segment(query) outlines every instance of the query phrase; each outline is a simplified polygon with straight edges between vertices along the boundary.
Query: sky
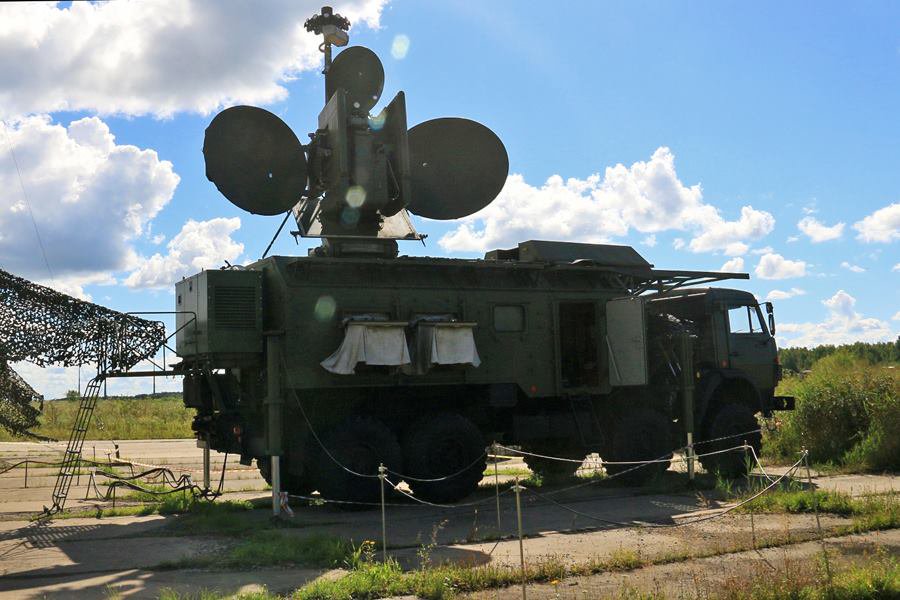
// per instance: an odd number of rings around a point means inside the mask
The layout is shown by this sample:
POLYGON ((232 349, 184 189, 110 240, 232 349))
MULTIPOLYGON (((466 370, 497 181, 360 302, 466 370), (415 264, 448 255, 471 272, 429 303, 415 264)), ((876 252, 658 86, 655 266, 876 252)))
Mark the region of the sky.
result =
MULTIPOLYGON (((751 280, 728 283, 775 303, 780 346, 895 340, 900 330, 900 5, 894 2, 573 2, 564 4, 518 1, 350 0, 333 6, 352 21, 351 44, 372 48, 385 64, 385 88, 374 114, 403 89, 410 125, 440 116, 462 116, 482 122, 499 134, 509 154, 510 172, 503 191, 488 208, 458 221, 414 220, 427 244, 401 243, 401 254, 474 257, 533 238, 631 245, 659 268, 748 272, 751 280)), ((278 114, 304 140, 325 101, 318 38, 303 29, 303 22, 321 7, 307 0, 273 0, 257 3, 222 0, 117 1, 104 3, 3 3, 0 15, 0 268, 121 311, 173 310, 173 282, 201 270, 258 259, 281 220, 248 214, 230 204, 206 178, 201 150, 205 128, 220 109, 241 103, 259 106, 278 114)), ((77 387, 78 370, 15 366, 47 398, 77 387)), ((272 253, 303 256, 314 243, 282 234, 272 253)), ((110 383, 110 393, 150 391, 147 380, 110 383)), ((178 381, 158 380, 158 389, 178 389, 178 381)))

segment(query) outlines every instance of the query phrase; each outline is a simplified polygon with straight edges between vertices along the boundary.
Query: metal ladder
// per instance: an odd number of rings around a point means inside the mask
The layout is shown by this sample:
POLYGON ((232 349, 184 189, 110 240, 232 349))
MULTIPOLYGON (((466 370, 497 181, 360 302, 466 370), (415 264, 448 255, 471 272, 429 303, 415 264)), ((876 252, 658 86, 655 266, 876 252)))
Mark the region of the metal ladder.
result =
POLYGON ((73 479, 80 467, 81 453, 88 428, 106 375, 102 373, 96 376, 87 384, 84 394, 81 399, 79 409, 67 445, 52 495, 53 504, 49 509, 45 507, 44 511, 47 516, 55 514, 63 510, 73 479))

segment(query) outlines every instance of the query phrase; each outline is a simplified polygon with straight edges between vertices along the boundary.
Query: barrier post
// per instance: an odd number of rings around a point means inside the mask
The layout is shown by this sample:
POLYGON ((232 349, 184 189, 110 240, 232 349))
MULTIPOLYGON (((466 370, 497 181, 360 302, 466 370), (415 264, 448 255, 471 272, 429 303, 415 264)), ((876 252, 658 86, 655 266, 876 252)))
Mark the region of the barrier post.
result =
POLYGON ((523 600, 526 600, 526 575, 524 553, 522 518, 520 493, 523 488, 519 485, 519 480, 517 475, 515 479, 514 489, 516 501, 516 506, 518 533, 520 556, 521 584, 522 596, 523 600))
POLYGON ((813 486, 808 458, 809 452, 804 446, 803 451, 803 458, 809 487, 813 497, 813 506, 820 542, 822 548, 824 564, 829 587, 829 594, 833 591, 832 575, 826 547, 825 540, 821 525, 819 514, 818 497, 813 486))
POLYGON ((380 463, 378 469, 378 475, 380 482, 381 510, 382 530, 382 555, 383 563, 387 563, 387 550, 386 527, 385 493, 385 488, 386 468, 383 463, 380 463))
POLYGON ((28 468, 29 462, 27 457, 26 456, 25 463, 25 475, 24 486, 26 490, 28 486, 28 468))
MULTIPOLYGON (((753 503, 752 500, 749 504, 751 527, 751 535, 752 545, 755 551, 757 549, 757 545, 755 533, 755 524, 753 503)), ((749 458, 748 445, 745 439, 744 444, 745 463, 748 467, 747 477, 748 493, 753 493, 753 489, 750 485, 751 479, 751 472, 749 458)))
POLYGON ((495 488, 496 510, 497 532, 500 533, 501 529, 500 504, 499 481, 499 472, 497 456, 497 444, 495 440, 492 446, 493 452, 494 468, 495 488))

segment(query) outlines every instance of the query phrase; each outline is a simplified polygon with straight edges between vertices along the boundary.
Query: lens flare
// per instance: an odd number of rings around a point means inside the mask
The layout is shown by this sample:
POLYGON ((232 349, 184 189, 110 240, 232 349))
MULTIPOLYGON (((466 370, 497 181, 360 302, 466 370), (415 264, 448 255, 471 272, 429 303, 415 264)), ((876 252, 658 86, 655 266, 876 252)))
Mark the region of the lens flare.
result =
POLYGON ((399 34, 394 37, 391 47, 391 55, 396 59, 401 60, 405 58, 409 50, 410 44, 410 40, 408 36, 404 34, 399 34))
POLYGON ((317 301, 314 308, 314 315, 317 320, 322 321, 330 320, 334 315, 336 311, 336 301, 330 296, 324 295, 326 296, 320 296, 317 301))
POLYGON ((354 209, 360 208, 365 203, 366 195, 365 189, 361 186, 351 186, 346 193, 345 199, 347 204, 354 209))

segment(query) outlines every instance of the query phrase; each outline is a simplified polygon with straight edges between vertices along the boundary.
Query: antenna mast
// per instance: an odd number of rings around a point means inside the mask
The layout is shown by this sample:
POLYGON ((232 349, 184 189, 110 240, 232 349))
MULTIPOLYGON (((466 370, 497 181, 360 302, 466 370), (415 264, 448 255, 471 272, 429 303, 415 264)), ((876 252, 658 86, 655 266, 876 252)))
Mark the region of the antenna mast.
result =
POLYGON ((319 50, 324 53, 324 67, 322 73, 327 74, 331 66, 332 60, 332 44, 341 47, 346 46, 349 41, 348 31, 350 26, 349 20, 341 15, 333 13, 332 6, 323 6, 320 13, 308 18, 304 25, 306 30, 317 35, 324 35, 324 42, 319 46, 319 50))

